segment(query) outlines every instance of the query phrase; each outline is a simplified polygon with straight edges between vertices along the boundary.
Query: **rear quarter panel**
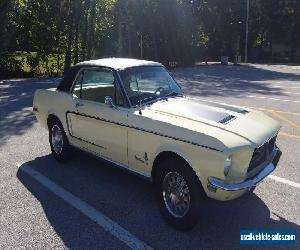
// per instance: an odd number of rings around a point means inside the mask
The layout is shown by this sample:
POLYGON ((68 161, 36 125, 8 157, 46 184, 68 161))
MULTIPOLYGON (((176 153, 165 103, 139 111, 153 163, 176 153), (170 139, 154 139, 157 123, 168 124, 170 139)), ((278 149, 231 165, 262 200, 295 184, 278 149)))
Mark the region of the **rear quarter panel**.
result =
POLYGON ((73 99, 71 94, 55 90, 56 89, 49 89, 47 90, 37 90, 35 93, 33 103, 33 107, 37 109, 35 112, 36 117, 42 126, 48 129, 47 120, 50 114, 56 115, 62 123, 63 127, 67 130, 66 117, 66 110, 74 111, 73 99))

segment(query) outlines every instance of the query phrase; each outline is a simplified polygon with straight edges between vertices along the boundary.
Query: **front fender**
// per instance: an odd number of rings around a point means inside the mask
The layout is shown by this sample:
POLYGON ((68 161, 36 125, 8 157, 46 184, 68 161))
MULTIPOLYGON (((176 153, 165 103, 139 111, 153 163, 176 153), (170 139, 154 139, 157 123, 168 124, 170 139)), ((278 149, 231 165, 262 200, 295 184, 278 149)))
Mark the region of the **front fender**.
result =
MULTIPOLYGON (((208 194, 207 185, 208 177, 213 176, 217 176, 221 179, 224 178, 224 162, 227 156, 224 153, 205 148, 200 147, 198 146, 180 142, 180 143, 173 144, 163 145, 157 148, 155 160, 162 152, 171 152, 176 154, 181 157, 189 164, 196 174, 202 184, 204 189, 208 194)), ((152 164, 155 162, 153 160, 152 164)))
MULTIPOLYGON (((182 158, 191 166, 192 166, 192 163, 189 158, 187 154, 179 145, 173 144, 169 144, 167 145, 161 145, 157 150, 155 153, 156 156, 155 159, 162 153, 165 152, 169 152, 174 153, 181 157, 182 158)), ((152 166, 154 162, 153 160, 152 164, 152 166)))

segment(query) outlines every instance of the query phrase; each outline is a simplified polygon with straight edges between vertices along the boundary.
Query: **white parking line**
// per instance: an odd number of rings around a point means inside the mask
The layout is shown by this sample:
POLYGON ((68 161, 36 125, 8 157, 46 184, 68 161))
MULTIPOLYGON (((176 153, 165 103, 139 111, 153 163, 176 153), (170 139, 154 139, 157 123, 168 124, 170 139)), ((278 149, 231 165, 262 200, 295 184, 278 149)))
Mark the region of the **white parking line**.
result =
POLYGON ((300 88, 300 86, 282 86, 277 85, 273 86, 270 86, 275 88, 290 89, 296 89, 300 88))
POLYGON ((285 179, 284 178, 272 175, 269 175, 268 178, 269 178, 276 181, 292 186, 296 188, 300 188, 300 183, 293 182, 289 180, 285 179))
POLYGON ((248 95, 250 96, 245 96, 251 98, 266 99, 275 101, 290 102, 296 103, 300 103, 300 100, 290 100, 286 99, 272 98, 262 96, 258 96, 248 95))
POLYGON ((281 93, 285 94, 298 95, 300 95, 300 93, 298 92, 297 92, 284 91, 281 93))
MULTIPOLYGON (((270 95, 272 94, 277 95, 282 93, 283 94, 289 94, 296 95, 300 95, 300 92, 284 91, 268 91, 268 95, 269 93, 270 95)), ((217 85, 215 86, 219 88, 217 88, 215 89, 219 91, 216 93, 224 91, 228 91, 243 92, 243 89, 227 88, 220 87, 217 85)), ((255 92, 263 94, 266 94, 267 92, 267 91, 263 90, 255 90, 255 92)))
POLYGON ((94 221, 101 227, 117 238, 128 246, 133 249, 153 249, 142 241, 137 238, 129 232, 110 219, 94 208, 62 188, 26 164, 18 164, 19 169, 23 171, 41 184, 56 195, 75 208, 81 212, 93 221, 94 221))

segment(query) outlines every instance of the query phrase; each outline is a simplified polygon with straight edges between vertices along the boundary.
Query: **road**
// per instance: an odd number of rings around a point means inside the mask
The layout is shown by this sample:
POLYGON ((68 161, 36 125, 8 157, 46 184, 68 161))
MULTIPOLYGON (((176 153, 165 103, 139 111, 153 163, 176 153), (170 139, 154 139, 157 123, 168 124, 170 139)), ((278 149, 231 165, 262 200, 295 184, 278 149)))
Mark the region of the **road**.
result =
MULTIPOLYGON (((162 219, 157 208, 151 184, 103 161, 77 151, 73 153, 75 158, 68 164, 59 164, 51 158, 47 132, 36 121, 31 111, 33 92, 39 88, 48 88, 56 86, 59 80, 55 78, 49 79, 43 78, 0 81, 0 229, 0 248, 54 248, 59 249, 70 248, 74 249, 89 248, 124 249, 129 248, 128 239, 138 244, 157 249, 242 248, 239 243, 239 233, 241 229, 297 229, 298 243, 293 247, 299 249, 300 221, 300 90, 300 68, 281 65, 264 65, 230 66, 211 65, 188 68, 178 68, 172 73, 187 95, 191 95, 195 98, 245 106, 264 111, 282 123, 282 131, 278 138, 278 144, 283 152, 278 168, 273 173, 274 178, 268 178, 256 188, 253 194, 249 194, 235 201, 223 202, 208 200, 203 206, 200 223, 192 231, 184 233, 171 229, 162 219), (25 171, 29 168, 32 170, 31 174, 25 171)), ((270 246, 273 249, 281 246, 270 246)))

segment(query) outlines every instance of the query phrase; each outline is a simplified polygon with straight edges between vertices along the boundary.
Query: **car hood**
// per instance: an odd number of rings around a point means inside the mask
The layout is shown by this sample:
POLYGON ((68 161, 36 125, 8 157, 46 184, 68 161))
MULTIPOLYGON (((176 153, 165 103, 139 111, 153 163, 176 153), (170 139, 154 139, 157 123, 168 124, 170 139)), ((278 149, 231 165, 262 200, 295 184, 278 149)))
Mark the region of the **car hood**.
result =
POLYGON ((183 98, 170 98, 167 100, 157 102, 147 107, 143 113, 147 116, 152 116, 159 120, 194 131, 216 138, 220 141, 227 147, 237 147, 243 145, 251 145, 255 147, 262 145, 266 140, 274 136, 280 128, 280 124, 278 122, 261 112, 240 107, 202 100, 197 100, 185 97, 183 98))

